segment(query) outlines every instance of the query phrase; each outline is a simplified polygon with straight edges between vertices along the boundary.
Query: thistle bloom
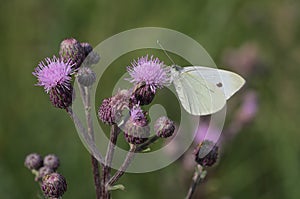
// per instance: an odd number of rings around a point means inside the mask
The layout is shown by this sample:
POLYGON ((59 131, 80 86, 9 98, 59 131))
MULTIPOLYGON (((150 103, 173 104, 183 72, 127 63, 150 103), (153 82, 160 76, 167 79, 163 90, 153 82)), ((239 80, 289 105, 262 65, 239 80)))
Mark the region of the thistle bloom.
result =
POLYGON ((52 59, 48 58, 45 59, 46 63, 40 62, 38 66, 32 74, 37 77, 38 81, 36 85, 44 87, 46 93, 50 93, 50 99, 52 103, 55 107, 62 108, 66 108, 71 104, 72 100, 72 91, 73 89, 71 83, 71 75, 73 72, 72 68, 74 64, 70 60, 64 63, 63 59, 56 58, 55 55, 52 59))
POLYGON ((169 70, 169 69, 164 67, 164 63, 157 58, 153 58, 153 56, 151 56, 148 60, 148 55, 138 59, 131 63, 131 66, 128 66, 127 69, 128 72, 131 77, 132 78, 128 79, 131 83, 140 84, 145 84, 145 85, 150 87, 151 91, 155 93, 156 89, 161 88, 169 84, 170 83, 169 70))
POLYGON ((148 121, 143 110, 138 106, 134 106, 130 111, 130 117, 126 123, 124 128, 125 138, 128 143, 135 144, 140 144, 146 141, 148 138, 150 134, 150 128, 148 125, 148 121))
POLYGON ((72 69, 71 68, 73 65, 70 60, 66 62, 65 62, 61 59, 59 59, 54 56, 52 59, 48 58, 45 59, 46 63, 46 65, 43 61, 39 63, 38 68, 37 66, 35 70, 32 74, 38 78, 38 83, 35 85, 42 86, 48 94, 50 90, 59 86, 69 90, 70 89, 70 85, 72 69))

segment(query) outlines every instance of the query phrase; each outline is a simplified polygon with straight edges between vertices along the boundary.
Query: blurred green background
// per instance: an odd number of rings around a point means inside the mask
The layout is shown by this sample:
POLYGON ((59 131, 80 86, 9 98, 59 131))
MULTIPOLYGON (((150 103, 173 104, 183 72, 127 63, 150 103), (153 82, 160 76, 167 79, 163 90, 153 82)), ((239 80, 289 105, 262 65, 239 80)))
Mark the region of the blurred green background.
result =
MULTIPOLYGON (((253 122, 241 131, 222 147, 222 153, 219 164, 210 170, 207 182, 201 186, 194 198, 227 199, 283 199, 300 199, 300 147, 299 120, 300 58, 300 15, 299 11, 300 2, 295 0, 255 0, 251 1, 235 0, 196 0, 178 1, 164 0, 141 1, 137 0, 127 1, 71 0, 62 1, 30 0, 2 0, 0 8, 0 58, 1 105, 0 124, 0 198, 6 199, 29 198, 38 198, 39 188, 32 174, 23 166, 25 157, 28 153, 37 152, 43 155, 54 153, 60 157, 62 163, 59 171, 65 176, 68 182, 68 190, 63 198, 95 198, 91 171, 89 154, 82 144, 68 115, 63 111, 52 107, 47 96, 40 87, 35 87, 36 80, 31 73, 43 58, 57 54, 60 41, 69 37, 74 37, 81 41, 87 41, 94 45, 119 32, 136 27, 153 26, 168 28, 179 31, 195 39, 207 50, 218 65, 226 63, 226 50, 239 48, 248 42, 253 42, 259 50, 258 57, 264 63, 259 65, 262 69, 247 76, 247 87, 257 92, 259 97, 259 111, 253 122)), ((181 160, 160 171, 143 174, 128 174, 119 181, 126 186, 126 190, 113 192, 113 198, 183 198, 188 188, 193 170, 184 168, 181 160)), ((229 102, 229 109, 233 110, 233 105, 229 102)), ((238 101, 238 95, 233 99, 238 101)))

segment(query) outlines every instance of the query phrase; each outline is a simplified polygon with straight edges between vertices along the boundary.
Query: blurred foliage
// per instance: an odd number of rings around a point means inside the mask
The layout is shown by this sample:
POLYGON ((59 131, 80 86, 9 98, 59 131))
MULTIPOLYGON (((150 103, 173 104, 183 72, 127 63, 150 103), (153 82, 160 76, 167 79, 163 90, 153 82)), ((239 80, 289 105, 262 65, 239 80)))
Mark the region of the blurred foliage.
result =
MULTIPOLYGON (((242 131, 229 143, 223 146, 223 152, 219 165, 209 171, 207 182, 200 186, 195 198, 225 199, 234 198, 279 199, 283 198, 294 199, 300 198, 300 166, 299 123, 300 49, 300 14, 298 10, 300 2, 295 0, 255 0, 251 1, 233 0, 221 1, 217 0, 157 1, 159 0, 145 1, 134 0, 130 1, 74 0, 59 1, 33 0, 2 0, 0 8, 0 42, 2 46, 0 50, 1 81, 0 147, 0 198, 10 199, 21 198, 36 198, 39 191, 38 185, 34 182, 32 174, 22 165, 27 153, 36 152, 43 154, 55 153, 60 157, 62 163, 60 171, 68 180, 68 191, 63 198, 95 198, 89 155, 81 142, 69 117, 64 111, 53 108, 42 88, 34 86, 36 80, 31 73, 42 58, 57 54, 60 41, 68 37, 74 37, 81 41, 87 41, 94 45, 119 32, 136 27, 155 26, 173 29, 189 35, 203 45, 218 65, 222 63, 221 58, 226 48, 237 48, 249 41, 257 43, 260 49, 260 55, 264 60, 266 72, 248 79, 248 86, 259 93, 260 106, 259 113, 252 124, 242 131)), ((158 171, 142 174, 128 174, 119 181, 127 186, 125 192, 117 191, 113 193, 114 198, 183 198, 189 186, 192 170, 184 170, 180 161, 158 171)))

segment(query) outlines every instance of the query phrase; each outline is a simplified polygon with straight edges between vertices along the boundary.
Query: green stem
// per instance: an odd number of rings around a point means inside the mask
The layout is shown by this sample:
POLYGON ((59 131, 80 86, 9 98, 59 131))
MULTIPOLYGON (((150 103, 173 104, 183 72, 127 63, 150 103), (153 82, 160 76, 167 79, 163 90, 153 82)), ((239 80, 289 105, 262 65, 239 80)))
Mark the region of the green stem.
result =
POLYGON ((194 175, 192 179, 192 182, 190 186, 189 190, 185 199, 191 199, 196 189, 197 185, 198 185, 202 182, 203 182, 204 179, 206 175, 206 171, 202 169, 204 168, 203 167, 199 165, 197 165, 195 169, 194 175))

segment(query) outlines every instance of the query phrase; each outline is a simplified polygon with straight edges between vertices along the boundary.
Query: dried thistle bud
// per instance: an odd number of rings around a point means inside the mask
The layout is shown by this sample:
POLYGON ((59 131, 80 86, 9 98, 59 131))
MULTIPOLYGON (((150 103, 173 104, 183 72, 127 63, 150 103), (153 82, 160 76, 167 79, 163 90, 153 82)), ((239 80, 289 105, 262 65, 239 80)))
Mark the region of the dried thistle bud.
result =
POLYGON ((65 179, 61 174, 57 173, 50 173, 52 174, 45 175, 42 179, 41 189, 46 197, 54 198, 58 198, 60 197, 66 192, 67 188, 67 184, 65 179))
POLYGON ((69 38, 62 41, 60 45, 60 49, 59 53, 60 55, 63 59, 65 61, 71 60, 74 65, 72 68, 74 69, 78 69, 81 65, 85 58, 85 54, 84 49, 81 45, 77 40, 73 38, 69 38))
POLYGON ((207 140, 202 141, 195 150, 194 155, 195 153, 195 161, 199 164, 204 167, 209 167, 213 166, 216 162, 218 157, 218 146, 216 146, 214 142, 207 140))
POLYGON ((78 81, 80 84, 87 87, 93 85, 96 80, 96 75, 94 71, 91 68, 87 67, 81 67, 78 71, 77 75, 78 81))
POLYGON ((28 169, 33 170, 37 170, 41 167, 43 166, 43 160, 42 156, 36 153, 32 153, 26 156, 24 164, 28 169))
POLYGON ((54 171, 57 170, 60 164, 60 160, 59 159, 56 155, 52 154, 50 154, 44 157, 44 166, 46 166, 54 170, 54 171))
POLYGON ((111 103, 111 98, 107 98, 103 100, 101 106, 99 107, 98 114, 99 119, 104 123, 109 125, 113 125, 115 121, 115 117, 113 111, 111 103))
POLYGON ((154 126, 154 130, 157 136, 164 138, 166 138, 172 136, 175 130, 175 127, 174 122, 165 116, 161 116, 163 117, 158 118, 155 123, 154 126))
POLYGON ((121 90, 117 92, 118 93, 110 98, 108 98, 104 99, 98 111, 98 116, 101 121, 109 125, 115 124, 119 122, 123 115, 122 116, 122 111, 126 109, 129 109, 129 104, 130 92, 127 90, 121 90))

